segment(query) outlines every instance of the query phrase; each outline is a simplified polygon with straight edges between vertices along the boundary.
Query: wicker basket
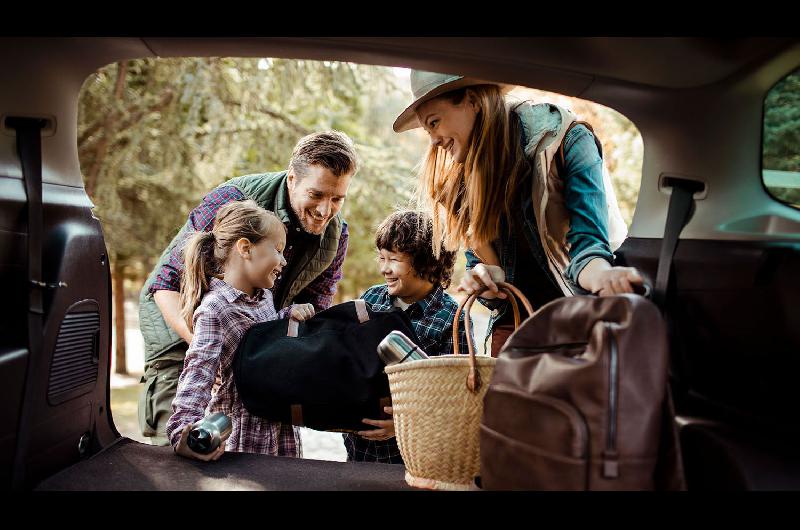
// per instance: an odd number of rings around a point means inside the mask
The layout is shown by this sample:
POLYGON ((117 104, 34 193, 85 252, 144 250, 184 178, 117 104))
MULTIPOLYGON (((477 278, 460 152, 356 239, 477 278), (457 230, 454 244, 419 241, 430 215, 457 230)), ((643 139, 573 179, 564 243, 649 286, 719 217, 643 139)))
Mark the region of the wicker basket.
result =
MULTIPOLYGON (((468 315, 477 293, 463 300, 455 315, 453 329, 455 354, 396 364, 386 367, 385 371, 388 376, 392 400, 394 424, 397 442, 406 467, 405 479, 409 485, 427 489, 472 490, 474 478, 480 472, 479 426, 483 410, 483 399, 493 372, 496 359, 486 356, 476 356, 471 339, 469 318, 465 318, 469 355, 460 355, 458 345, 458 320, 463 309, 468 315)), ((510 284, 502 282, 497 284, 508 296, 514 312, 515 328, 519 326, 519 310, 514 295, 519 296, 530 315, 533 311, 524 296, 510 284)))

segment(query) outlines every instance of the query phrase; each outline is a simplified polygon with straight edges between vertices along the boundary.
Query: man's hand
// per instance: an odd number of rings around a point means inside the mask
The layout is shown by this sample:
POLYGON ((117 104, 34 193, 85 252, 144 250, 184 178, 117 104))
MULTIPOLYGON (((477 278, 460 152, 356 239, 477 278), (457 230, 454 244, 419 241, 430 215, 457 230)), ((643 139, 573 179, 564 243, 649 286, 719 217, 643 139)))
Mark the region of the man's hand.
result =
MULTIPOLYGON (((362 419, 364 424, 380 427, 377 429, 356 432, 356 434, 368 440, 375 441, 382 441, 392 439, 395 435, 394 424, 393 419, 385 420, 362 419)), ((383 407, 386 413, 391 415, 393 412, 393 407, 383 407)))
POLYGON ((294 304, 290 312, 290 318, 299 321, 303 321, 307 320, 311 318, 315 315, 315 309, 313 304, 307 303, 305 304, 294 304))
POLYGON ((456 291, 468 293, 466 294, 470 295, 480 291, 488 286, 489 291, 484 291, 480 296, 485 299, 491 299, 498 298, 503 299, 508 298, 506 294, 498 289, 496 282, 501 282, 505 281, 505 275, 503 269, 498 266, 479 263, 472 269, 466 271, 456 291))

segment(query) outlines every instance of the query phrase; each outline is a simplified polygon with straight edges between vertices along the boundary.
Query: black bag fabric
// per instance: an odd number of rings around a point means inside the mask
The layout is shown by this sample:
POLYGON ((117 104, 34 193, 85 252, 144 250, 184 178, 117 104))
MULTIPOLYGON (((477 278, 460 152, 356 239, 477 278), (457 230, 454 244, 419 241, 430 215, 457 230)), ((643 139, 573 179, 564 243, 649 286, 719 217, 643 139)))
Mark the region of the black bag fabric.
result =
POLYGON ((270 420, 321 430, 348 432, 373 428, 361 422, 363 418, 381 419, 387 417, 382 408, 391 404, 390 392, 384 364, 377 353, 377 345, 390 331, 399 330, 416 343, 420 343, 409 318, 402 310, 374 311, 363 299, 333 306, 304 322, 282 319, 255 324, 246 332, 235 353, 233 361, 234 380, 244 407, 252 414, 270 420))

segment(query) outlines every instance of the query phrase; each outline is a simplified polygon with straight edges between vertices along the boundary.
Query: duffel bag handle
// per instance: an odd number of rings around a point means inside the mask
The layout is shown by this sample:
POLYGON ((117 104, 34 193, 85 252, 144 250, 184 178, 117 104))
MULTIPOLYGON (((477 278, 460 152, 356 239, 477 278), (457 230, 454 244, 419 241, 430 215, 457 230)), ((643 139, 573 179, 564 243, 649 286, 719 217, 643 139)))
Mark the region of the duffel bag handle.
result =
MULTIPOLYGON (((370 320, 369 314, 366 303, 363 299, 357 299, 352 301, 356 312, 356 317, 361 324, 370 320)), ((290 316, 288 321, 287 330, 287 337, 297 337, 299 330, 299 322, 290 316)))
MULTIPOLYGON (((455 356, 460 354, 458 333, 460 316, 463 310, 466 314, 464 320, 468 350, 470 368, 466 384, 468 389, 474 393, 478 391, 482 384, 475 360, 475 352, 474 345, 471 338, 471 326, 469 316, 473 302, 489 287, 487 287, 482 290, 471 295, 463 300, 460 304, 455 314, 453 325, 453 346, 455 356)), ((522 302, 529 316, 534 313, 533 309, 529 301, 521 291, 509 283, 505 282, 497 282, 498 288, 507 294, 508 298, 512 305, 514 317, 515 329, 519 327, 520 323, 520 314, 516 297, 522 302)))

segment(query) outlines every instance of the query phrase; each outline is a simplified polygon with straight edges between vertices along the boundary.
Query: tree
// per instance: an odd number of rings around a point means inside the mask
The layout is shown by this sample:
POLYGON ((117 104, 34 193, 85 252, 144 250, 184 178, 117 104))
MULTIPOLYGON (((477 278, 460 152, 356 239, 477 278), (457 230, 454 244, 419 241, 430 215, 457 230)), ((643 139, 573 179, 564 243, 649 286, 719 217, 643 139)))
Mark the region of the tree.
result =
MULTIPOLYGON (((427 136, 421 129, 396 135, 391 129, 391 123, 412 99, 407 81, 399 78, 391 68, 335 62, 274 59, 198 58, 174 59, 150 58, 110 64, 85 80, 79 100, 78 149, 88 195, 96 205, 95 214, 101 220, 112 265, 117 337, 124 338, 124 280, 141 284, 165 246, 183 224, 188 213, 211 188, 236 175, 285 170, 297 139, 316 130, 338 129, 353 138, 361 161, 342 212, 349 224, 350 242, 336 301, 351 299, 382 279, 375 264, 374 229, 395 207, 411 207, 416 178, 415 169, 428 144, 427 136)), ((523 95, 569 105, 593 125, 602 141, 624 218, 630 223, 641 176, 641 139, 632 124, 614 111, 583 101, 538 91, 518 89, 523 95)), ((466 260, 460 254, 451 290, 457 285, 466 260)), ((118 350, 117 370, 124 369, 124 350, 118 350)), ((124 340, 118 340, 118 348, 124 348, 124 340)))
MULTIPOLYGON (((762 166, 764 169, 794 172, 800 172, 800 70, 788 76, 774 86, 767 95, 764 106, 765 112, 764 123, 763 156, 762 166)), ((800 208, 800 188, 786 188, 770 187, 770 191, 776 198, 800 208)))
MULTIPOLYGON (((356 297, 365 286, 363 280, 374 267, 366 242, 376 217, 385 213, 393 197, 400 201, 410 195, 412 158, 397 144, 390 142, 394 133, 379 131, 385 125, 374 118, 401 108, 404 100, 391 69, 342 63, 259 59, 194 58, 190 59, 142 59, 108 65, 86 80, 79 99, 78 149, 87 190, 95 205, 95 213, 101 220, 112 266, 117 335, 124 338, 124 279, 131 276, 140 283, 189 212, 209 189, 236 175, 285 169, 297 139, 315 130, 336 129, 351 135, 362 158, 362 169, 356 178, 344 213, 351 218, 351 247, 339 296, 356 297), (387 111, 386 100, 395 102, 387 111)), ((125 371, 124 339, 117 342, 117 371, 125 371)))

